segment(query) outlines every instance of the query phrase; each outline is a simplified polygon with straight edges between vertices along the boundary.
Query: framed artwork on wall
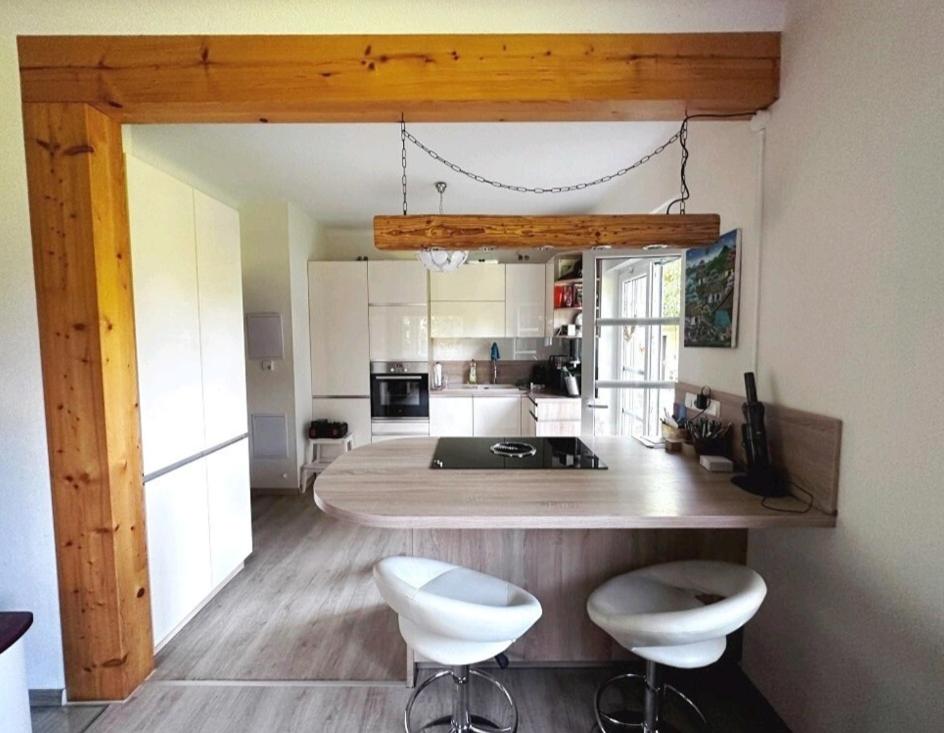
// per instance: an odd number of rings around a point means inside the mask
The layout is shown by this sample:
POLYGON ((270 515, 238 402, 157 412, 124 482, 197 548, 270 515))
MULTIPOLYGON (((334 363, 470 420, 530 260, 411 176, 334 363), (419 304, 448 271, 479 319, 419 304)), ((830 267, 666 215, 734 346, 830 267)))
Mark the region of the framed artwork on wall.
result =
POLYGON ((714 243, 705 247, 687 250, 685 260, 684 347, 713 347, 736 348, 739 299, 741 229, 735 229, 724 234, 714 243))

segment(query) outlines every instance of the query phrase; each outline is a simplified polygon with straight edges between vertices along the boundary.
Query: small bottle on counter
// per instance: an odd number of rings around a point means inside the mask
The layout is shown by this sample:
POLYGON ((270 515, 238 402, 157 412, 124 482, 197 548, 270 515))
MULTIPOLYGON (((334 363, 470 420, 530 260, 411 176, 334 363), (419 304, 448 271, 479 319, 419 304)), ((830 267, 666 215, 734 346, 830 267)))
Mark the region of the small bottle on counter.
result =
POLYGON ((474 359, 470 361, 468 384, 477 384, 477 365, 474 359))

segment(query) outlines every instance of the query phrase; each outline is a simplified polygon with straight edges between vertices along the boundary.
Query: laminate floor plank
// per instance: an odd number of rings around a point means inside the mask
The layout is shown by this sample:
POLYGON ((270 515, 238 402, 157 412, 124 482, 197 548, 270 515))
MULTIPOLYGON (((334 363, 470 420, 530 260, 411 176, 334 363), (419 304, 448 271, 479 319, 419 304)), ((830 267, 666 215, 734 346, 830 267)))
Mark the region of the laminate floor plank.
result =
POLYGON ((409 530, 372 529, 339 522, 321 513, 308 496, 260 497, 253 500, 253 528, 254 550, 243 570, 160 651, 153 679, 171 680, 311 680, 404 681, 406 649, 398 631, 395 614, 384 605, 371 578, 372 565, 382 557, 410 552, 411 539, 409 530))
POLYGON ((35 707, 31 709, 31 718, 33 733, 83 733, 104 710, 104 706, 64 706, 60 707, 35 707))
MULTIPOLYGON (((391 733, 402 729, 402 712, 410 691, 407 687, 334 685, 321 687, 177 685, 148 681, 125 703, 111 706, 89 729, 90 733, 258 733, 352 733, 391 733)), ((618 670, 602 668, 559 669, 516 668, 492 671, 509 687, 519 707, 521 733, 590 733, 594 728, 592 701, 596 686, 618 670)), ((736 666, 718 666, 692 673, 667 674, 668 679, 677 684, 701 706, 712 724, 712 729, 729 733, 790 733, 785 725, 736 666)), ((450 710, 451 686, 437 683, 427 691, 429 695, 416 709, 415 722, 420 724, 450 710)), ((471 697, 474 712, 493 715, 501 725, 506 722, 485 697, 486 688, 473 685, 471 697)), ((676 708, 671 718, 683 733, 700 731, 698 723, 676 708)))

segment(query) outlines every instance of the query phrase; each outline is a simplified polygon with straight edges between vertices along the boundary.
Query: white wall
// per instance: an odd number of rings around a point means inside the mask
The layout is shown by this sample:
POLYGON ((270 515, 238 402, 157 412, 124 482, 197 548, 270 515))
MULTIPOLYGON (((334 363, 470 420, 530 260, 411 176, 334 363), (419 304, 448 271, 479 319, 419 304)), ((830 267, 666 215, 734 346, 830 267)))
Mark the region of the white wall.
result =
POLYGON ((306 460, 307 442, 305 438, 305 431, 311 419, 312 401, 308 283, 308 269, 307 264, 309 260, 324 259, 325 239, 321 227, 296 205, 288 204, 288 239, 294 358, 293 362, 294 392, 294 414, 296 453, 299 465, 306 460))
POLYGON ((944 361, 942 276, 944 92, 940 32, 944 25, 944 4, 928 2, 866 3, 846 0, 824 3, 807 0, 792 4, 784 37, 783 87, 768 132, 759 390, 780 403, 840 417, 844 420, 838 524, 835 530, 757 531, 750 534, 749 560, 768 580, 771 595, 746 636, 746 670, 795 731, 940 731, 944 672, 944 500, 941 495, 944 460, 938 443, 944 434, 941 365, 944 361))
MULTIPOLYGON (((691 194, 687 207, 688 213, 720 213, 722 233, 739 227, 742 231, 740 306, 737 345, 735 349, 711 348, 681 348, 679 359, 679 380, 685 382, 708 385, 717 390, 743 394, 743 372, 753 370, 758 282, 756 274, 759 241, 757 220, 760 186, 757 165, 761 151, 760 139, 747 122, 691 121, 688 142, 690 156, 687 167, 687 178, 691 194)), ((596 213, 615 213, 663 211, 667 202, 679 195, 680 152, 677 144, 618 183, 596 209, 596 213)))
POLYGON ((9 537, 0 562, 0 602, 28 607, 41 616, 26 642, 31 687, 62 686, 60 641, 56 623, 56 586, 35 309, 15 36, 21 34, 342 33, 523 32, 650 32, 716 30, 777 30, 782 24, 783 1, 722 0, 718 2, 643 0, 634 3, 549 1, 544 3, 498 0, 470 3, 457 0, 423 0, 411 3, 406 13, 402 2, 379 0, 368 5, 320 0, 302 3, 291 0, 248 0, 244 2, 171 0, 144 5, 110 0, 65 3, 60 0, 10 0, 0 16, 0 168, 4 173, 4 185, 0 189, 0 305, 0 370, 0 397, 4 398, 4 410, 0 412, 0 536, 9 537))

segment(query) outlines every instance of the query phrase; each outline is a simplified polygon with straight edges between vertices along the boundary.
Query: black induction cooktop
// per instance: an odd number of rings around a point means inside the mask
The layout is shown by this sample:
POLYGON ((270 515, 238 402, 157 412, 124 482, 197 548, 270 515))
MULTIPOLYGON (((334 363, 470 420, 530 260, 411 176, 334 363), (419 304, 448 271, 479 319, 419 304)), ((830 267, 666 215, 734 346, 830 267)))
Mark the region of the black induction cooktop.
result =
POLYGON ((578 438, 515 438, 439 438, 430 468, 436 469, 468 469, 491 470, 534 469, 606 469, 607 465, 578 438))

